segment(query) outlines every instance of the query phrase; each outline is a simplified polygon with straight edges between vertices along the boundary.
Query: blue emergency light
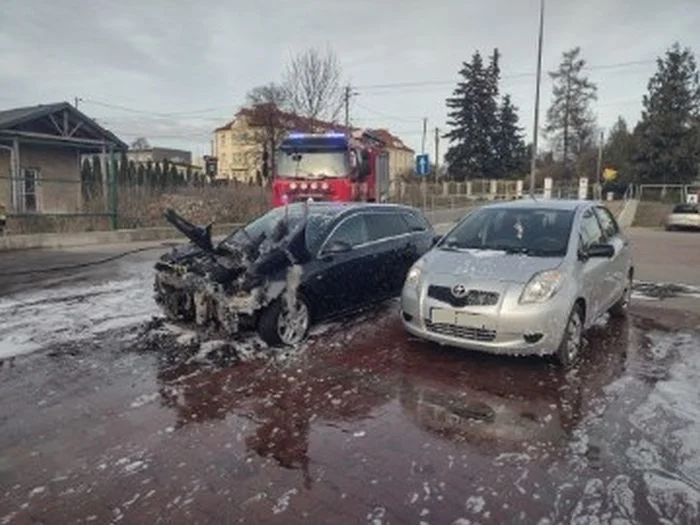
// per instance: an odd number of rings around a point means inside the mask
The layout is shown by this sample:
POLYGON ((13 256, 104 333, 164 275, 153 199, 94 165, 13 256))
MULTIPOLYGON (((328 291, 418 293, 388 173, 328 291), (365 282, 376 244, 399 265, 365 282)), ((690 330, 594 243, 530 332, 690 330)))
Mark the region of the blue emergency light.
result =
POLYGON ((349 146, 347 137, 341 133, 310 134, 306 133, 290 132, 281 144, 279 149, 286 150, 290 149, 301 151, 333 151, 346 150, 349 146))

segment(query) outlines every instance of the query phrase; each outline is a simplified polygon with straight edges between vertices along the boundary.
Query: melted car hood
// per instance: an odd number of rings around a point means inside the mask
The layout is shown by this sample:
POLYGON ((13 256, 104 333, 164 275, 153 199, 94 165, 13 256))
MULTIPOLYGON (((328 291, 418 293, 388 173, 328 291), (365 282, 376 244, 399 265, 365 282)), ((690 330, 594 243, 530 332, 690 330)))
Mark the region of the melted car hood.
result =
POLYGON ((425 255, 422 271, 426 274, 443 274, 457 276, 467 276, 472 279, 487 281, 518 283, 527 283, 535 273, 556 268, 560 265, 563 259, 559 257, 537 257, 518 254, 508 254, 502 251, 472 249, 455 251, 436 248, 425 255))

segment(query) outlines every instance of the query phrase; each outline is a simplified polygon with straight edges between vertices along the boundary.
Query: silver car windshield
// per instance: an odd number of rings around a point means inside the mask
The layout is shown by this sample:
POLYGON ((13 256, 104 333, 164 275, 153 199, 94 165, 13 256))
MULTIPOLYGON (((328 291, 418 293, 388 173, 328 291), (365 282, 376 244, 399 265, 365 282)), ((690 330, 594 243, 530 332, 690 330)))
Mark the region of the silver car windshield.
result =
POLYGON ((439 249, 450 250, 472 249, 485 250, 495 250, 536 256, 563 257, 567 251, 574 215, 574 211, 544 208, 482 208, 472 213, 456 226, 454 230, 444 237, 438 245, 439 249))

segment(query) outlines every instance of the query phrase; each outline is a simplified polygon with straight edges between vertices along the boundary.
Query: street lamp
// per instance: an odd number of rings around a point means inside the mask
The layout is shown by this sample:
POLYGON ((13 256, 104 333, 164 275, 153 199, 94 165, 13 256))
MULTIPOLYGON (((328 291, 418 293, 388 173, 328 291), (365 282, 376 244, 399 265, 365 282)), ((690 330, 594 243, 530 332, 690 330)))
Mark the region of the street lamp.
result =
POLYGON ((534 194, 538 140, 540 92, 541 79, 542 59, 543 24, 544 22, 544 0, 540 0, 540 12, 539 29, 536 86, 534 117, 534 123, 532 147, 531 158, 530 185, 530 197, 534 199, 534 194))

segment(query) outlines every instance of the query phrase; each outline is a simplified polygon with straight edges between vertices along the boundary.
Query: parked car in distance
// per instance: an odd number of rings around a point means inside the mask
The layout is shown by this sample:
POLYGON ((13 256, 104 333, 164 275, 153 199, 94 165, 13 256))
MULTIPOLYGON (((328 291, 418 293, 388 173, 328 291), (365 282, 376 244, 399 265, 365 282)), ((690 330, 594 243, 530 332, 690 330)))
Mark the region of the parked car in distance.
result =
POLYGON ((171 210, 166 213, 168 220, 193 241, 163 255, 156 266, 155 290, 156 300, 169 318, 232 334, 255 328, 263 340, 271 345, 294 345, 305 339, 311 323, 399 295, 408 269, 438 241, 431 224, 418 209, 403 205, 363 203, 300 202, 273 209, 232 233, 215 246, 211 241, 210 230, 192 225, 171 210))
POLYGON ((691 203, 681 203, 675 205, 669 215, 667 216, 665 226, 668 231, 687 229, 696 230, 700 229, 700 205, 691 203))
POLYGON ((408 272, 401 296, 401 315, 405 329, 415 336, 446 345, 500 354, 531 355, 555 354, 562 365, 569 366, 577 360, 582 344, 582 334, 595 320, 608 311, 613 315, 625 315, 630 301, 634 271, 631 250, 613 215, 602 203, 577 200, 537 200, 525 199, 486 205, 460 220, 430 251, 418 260, 408 272))

